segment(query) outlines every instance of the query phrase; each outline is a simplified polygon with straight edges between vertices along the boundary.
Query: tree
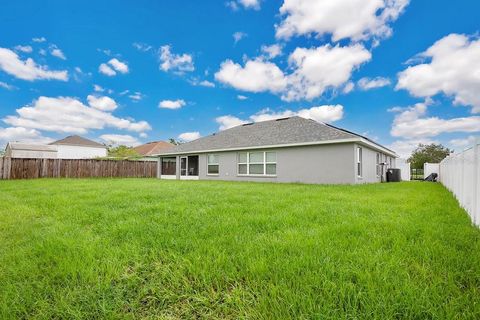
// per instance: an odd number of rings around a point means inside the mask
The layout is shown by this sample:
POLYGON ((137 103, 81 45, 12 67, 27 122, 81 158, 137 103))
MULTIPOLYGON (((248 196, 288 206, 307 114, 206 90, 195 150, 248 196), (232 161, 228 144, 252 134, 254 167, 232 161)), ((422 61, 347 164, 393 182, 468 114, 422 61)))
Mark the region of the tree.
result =
POLYGON ((169 143, 173 144, 174 145, 178 145, 182 144, 182 142, 178 140, 177 140, 174 138, 169 138, 169 143))
POLYGON ((424 163, 428 162, 429 163, 439 163, 452 152, 452 151, 440 144, 435 144, 434 143, 427 145, 423 144, 419 144, 417 148, 413 151, 412 155, 408 158, 408 162, 411 164, 411 168, 416 169, 423 169, 424 163))
POLYGON ((117 146, 109 146, 108 149, 108 155, 109 157, 126 159, 127 158, 140 158, 141 156, 136 150, 131 147, 129 147, 125 145, 119 145, 117 146))

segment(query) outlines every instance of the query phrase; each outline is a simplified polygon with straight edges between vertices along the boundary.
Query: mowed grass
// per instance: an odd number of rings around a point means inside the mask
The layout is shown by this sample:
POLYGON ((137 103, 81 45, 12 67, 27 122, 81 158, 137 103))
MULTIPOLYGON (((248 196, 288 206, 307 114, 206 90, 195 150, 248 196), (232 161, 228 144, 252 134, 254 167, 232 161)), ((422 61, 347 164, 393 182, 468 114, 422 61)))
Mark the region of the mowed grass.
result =
POLYGON ((418 182, 350 186, 184 181, 162 181, 154 179, 123 179, 0 181, 0 318, 5 319, 25 318, 52 319, 136 318, 159 319, 242 319, 480 319, 480 231, 472 226, 467 216, 447 190, 439 184, 418 182))

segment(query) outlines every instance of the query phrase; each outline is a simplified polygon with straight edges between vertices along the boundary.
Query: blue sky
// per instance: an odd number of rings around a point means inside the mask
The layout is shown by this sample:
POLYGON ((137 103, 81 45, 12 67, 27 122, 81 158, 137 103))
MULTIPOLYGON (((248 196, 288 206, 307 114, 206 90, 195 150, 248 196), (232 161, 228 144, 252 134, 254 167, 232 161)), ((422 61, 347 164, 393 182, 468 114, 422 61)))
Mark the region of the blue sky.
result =
POLYGON ((132 144, 174 137, 187 141, 240 123, 296 115, 330 123, 368 136, 404 155, 420 142, 439 142, 459 150, 469 145, 480 130, 480 48, 478 14, 480 7, 479 1, 445 1, 371 0, 288 0, 282 1, 232 0, 221 1, 13 1, 2 4, 0 17, 0 78, 0 146, 12 141, 31 141, 46 142, 72 134, 79 134, 99 141, 132 144))

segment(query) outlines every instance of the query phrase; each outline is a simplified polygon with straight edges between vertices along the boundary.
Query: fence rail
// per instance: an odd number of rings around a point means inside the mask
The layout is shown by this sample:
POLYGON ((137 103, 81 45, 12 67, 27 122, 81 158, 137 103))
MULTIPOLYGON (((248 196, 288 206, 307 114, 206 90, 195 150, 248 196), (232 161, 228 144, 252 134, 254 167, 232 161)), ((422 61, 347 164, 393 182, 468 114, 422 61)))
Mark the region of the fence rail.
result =
POLYGON ((124 177, 153 178, 157 177, 157 162, 148 161, 110 160, 78 159, 31 159, 11 158, 5 157, 0 159, 0 179, 24 179, 47 178, 77 178, 100 177, 124 177))
POLYGON ((475 224, 480 227, 480 139, 477 139, 473 147, 467 149, 460 153, 451 155, 444 159, 440 164, 440 169, 439 178, 440 182, 452 192, 458 200, 460 204, 468 213, 475 224))

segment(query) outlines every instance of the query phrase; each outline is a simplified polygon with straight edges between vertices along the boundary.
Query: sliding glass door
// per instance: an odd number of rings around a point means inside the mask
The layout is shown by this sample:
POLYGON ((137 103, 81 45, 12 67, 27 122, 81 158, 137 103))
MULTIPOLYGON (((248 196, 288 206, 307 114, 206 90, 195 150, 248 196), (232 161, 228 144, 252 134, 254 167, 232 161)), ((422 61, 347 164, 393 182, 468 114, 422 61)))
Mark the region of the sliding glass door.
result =
POLYGON ((180 157, 180 174, 181 178, 186 179, 198 179, 199 158, 198 155, 194 155, 196 156, 184 156, 180 157))

